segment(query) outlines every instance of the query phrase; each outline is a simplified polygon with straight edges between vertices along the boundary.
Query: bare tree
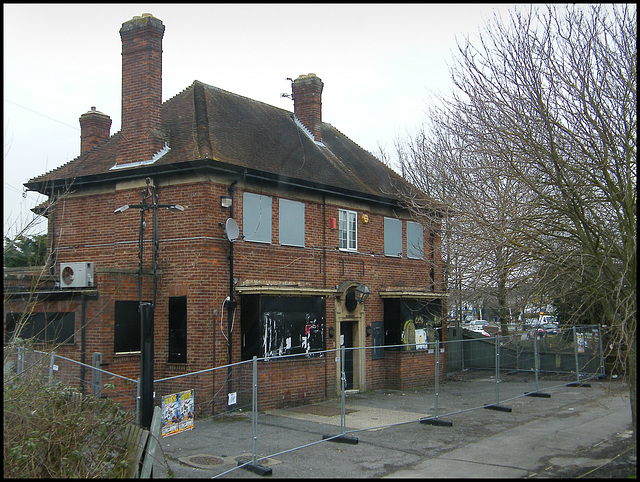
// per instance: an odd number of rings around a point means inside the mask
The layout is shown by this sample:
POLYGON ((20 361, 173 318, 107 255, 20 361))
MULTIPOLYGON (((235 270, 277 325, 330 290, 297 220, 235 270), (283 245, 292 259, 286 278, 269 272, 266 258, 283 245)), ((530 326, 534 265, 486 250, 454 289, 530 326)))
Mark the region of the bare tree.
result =
MULTIPOLYGON (((536 271, 537 290, 557 300, 573 299, 569 322, 589 321, 609 327, 610 345, 630 384, 633 427, 636 419, 636 126, 636 7, 632 5, 576 5, 565 7, 550 6, 512 12, 505 22, 495 17, 482 32, 478 40, 461 44, 451 71, 455 89, 450 99, 444 99, 435 139, 450 138, 455 149, 444 155, 451 164, 461 166, 461 158, 470 163, 465 178, 472 180, 466 187, 477 186, 474 176, 495 184, 505 196, 487 197, 488 202, 464 205, 474 229, 487 228, 496 248, 495 264, 498 284, 501 264, 511 265, 501 250, 516 250, 529 269, 536 271), (515 197, 516 204, 500 206, 500 201, 515 197)), ((439 148, 432 138, 431 153, 439 148)), ((470 191, 474 198, 481 194, 478 189, 470 191)))
MULTIPOLYGON (((452 300, 461 308, 463 298, 483 307, 490 300, 496 300, 498 307, 498 317, 504 335, 508 334, 507 322, 515 305, 515 290, 520 296, 532 274, 531 263, 522 251, 514 246, 514 240, 521 240, 520 220, 528 215, 532 207, 532 195, 527 188, 507 175, 505 162, 501 157, 474 144, 474 139, 454 127, 459 121, 450 112, 432 108, 429 127, 424 126, 415 136, 396 140, 396 152, 404 176, 424 193, 448 207, 448 215, 443 221, 442 239, 444 263, 447 268, 447 281, 452 300)), ((418 215, 423 216, 423 206, 412 198, 409 203, 418 215)))

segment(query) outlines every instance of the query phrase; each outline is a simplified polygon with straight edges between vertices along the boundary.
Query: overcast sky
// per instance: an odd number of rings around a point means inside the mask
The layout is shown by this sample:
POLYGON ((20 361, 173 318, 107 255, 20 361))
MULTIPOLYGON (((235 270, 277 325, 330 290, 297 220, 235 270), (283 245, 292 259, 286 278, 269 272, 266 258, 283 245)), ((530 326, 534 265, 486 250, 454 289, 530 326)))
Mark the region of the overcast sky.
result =
MULTIPOLYGON (((45 199, 33 192, 23 193, 24 182, 58 167, 80 155, 79 117, 93 106, 112 118, 111 135, 120 130, 121 106, 121 43, 119 32, 123 22, 149 12, 164 22, 163 53, 163 102, 198 81, 281 108, 293 111, 293 102, 280 93, 292 93, 289 79, 313 72, 325 82, 322 97, 323 118, 369 152, 376 152, 379 145, 391 152, 394 137, 412 132, 426 120, 425 113, 430 92, 445 93, 451 90, 448 66, 455 52, 456 42, 474 36, 495 13, 505 17, 512 6, 503 4, 405 4, 303 4, 4 4, 4 235, 13 235, 33 217, 30 209, 45 199)), ((44 221, 30 234, 47 231, 44 221)))

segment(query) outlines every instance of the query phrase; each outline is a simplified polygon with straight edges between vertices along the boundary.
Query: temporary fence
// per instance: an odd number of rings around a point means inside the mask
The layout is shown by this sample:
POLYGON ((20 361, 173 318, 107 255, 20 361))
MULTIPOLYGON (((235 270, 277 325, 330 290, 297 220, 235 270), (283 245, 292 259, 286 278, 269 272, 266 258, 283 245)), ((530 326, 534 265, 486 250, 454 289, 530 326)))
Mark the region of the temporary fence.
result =
MULTIPOLYGON (((355 359, 366 364, 366 370, 374 370, 373 350, 383 350, 384 358, 376 356, 378 370, 388 362, 403 364, 403 356, 411 360, 405 372, 423 398, 418 404, 398 397, 389 399, 389 408, 396 418, 389 423, 395 425, 415 422, 429 425, 452 426, 456 414, 478 409, 511 412, 510 402, 523 397, 550 397, 552 391, 569 387, 589 387, 589 381, 605 375, 599 326, 576 326, 563 335, 533 336, 524 332, 506 336, 486 336, 469 333, 457 340, 431 342, 411 345, 341 348, 312 354, 257 358, 226 366, 156 381, 154 386, 158 397, 193 390, 195 418, 208 417, 210 423, 233 423, 233 431, 212 437, 208 451, 227 453, 231 445, 244 447, 244 457, 239 459, 237 466, 220 466, 217 477, 242 468, 266 475, 273 470, 264 462, 285 453, 310 447, 319 443, 334 442, 358 444, 358 431, 386 428, 390 424, 377 425, 371 420, 362 421, 356 417, 362 398, 355 399, 347 383, 350 367, 345 367, 345 361, 355 359), (287 436, 273 436, 273 414, 291 417, 321 415, 340 416, 340 425, 333 431, 303 445, 287 446, 287 436), (460 380, 470 387, 462 397, 459 390, 447 390, 460 380), (458 361, 454 357, 461 357, 462 369, 451 369, 458 361), (270 435, 261 436, 261 429, 269 428, 270 435), (416 371, 423 380, 417 382, 416 371), (266 446, 269 454, 264 456, 266 446)), ((390 394, 395 390, 386 388, 390 394)))
MULTIPOLYGON (((348 387, 348 379, 360 369, 360 387, 367 385, 367 390, 401 391, 408 387, 420 391, 419 404, 393 400, 392 410, 397 418, 391 424, 417 423, 431 425, 452 426, 456 414, 478 409, 511 412, 510 402, 521 397, 550 397, 552 391, 569 387, 588 387, 590 380, 604 376, 604 361, 600 328, 595 326, 574 326, 563 333, 539 337, 538 333, 486 336, 465 331, 461 335, 445 341, 439 339, 419 344, 390 345, 371 347, 346 347, 314 353, 258 358, 154 381, 154 403, 163 407, 163 437, 191 428, 201 419, 234 424, 233 443, 243 446, 246 457, 238 461, 238 466, 222 467, 216 477, 242 467, 261 474, 271 474, 271 468, 263 465, 264 461, 281 454, 327 442, 358 443, 357 432, 390 426, 356 419, 357 402, 348 387), (259 438, 261 424, 274 413, 292 416, 298 413, 340 416, 340 427, 305 445, 287 447, 286 437, 269 436, 269 455, 259 455, 261 444, 268 442, 259 438), (470 386, 463 395, 449 388, 460 381, 470 386), (347 361, 361 367, 345 366, 347 361)), ((118 398, 127 409, 136 410, 139 398, 138 381, 116 375, 97 368, 98 364, 86 365, 58 355, 35 351, 18 350, 10 358, 15 361, 14 371, 18 374, 37 365, 47 377, 67 384, 82 385, 94 395, 118 398)), ((223 450, 231 440, 212 437, 210 451, 223 450)))
POLYGON ((538 371, 542 373, 571 373, 576 375, 578 383, 581 377, 596 373, 604 375, 604 358, 602 352, 602 341, 601 330, 598 325, 583 325, 572 327, 557 334, 545 335, 536 331, 526 331, 505 336, 484 336, 478 333, 459 329, 457 339, 449 340, 448 363, 449 371, 456 371, 468 369, 494 369, 496 364, 495 357, 497 344, 502 355, 499 366, 504 370, 527 371, 538 371))
POLYGON ((100 353, 93 354, 92 365, 87 364, 59 355, 54 352, 47 352, 36 350, 30 350, 23 347, 9 348, 5 348, 4 359, 4 365, 5 377, 9 373, 13 373, 17 376, 39 376, 72 388, 83 395, 91 395, 102 398, 110 398, 116 400, 122 408, 131 414, 132 419, 138 420, 139 404, 139 380, 131 379, 99 368, 101 361, 100 353))

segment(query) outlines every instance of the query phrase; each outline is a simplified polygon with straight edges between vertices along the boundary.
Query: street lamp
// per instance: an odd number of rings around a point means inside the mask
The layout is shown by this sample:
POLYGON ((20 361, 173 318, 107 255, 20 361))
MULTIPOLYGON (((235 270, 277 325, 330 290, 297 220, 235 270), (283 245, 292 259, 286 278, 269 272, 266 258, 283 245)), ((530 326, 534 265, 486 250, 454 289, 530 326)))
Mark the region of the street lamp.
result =
POLYGON ((360 303, 364 303, 364 302, 367 298, 369 296, 370 292, 369 288, 365 285, 363 284, 359 284, 355 289, 355 293, 356 301, 360 303))
POLYGON ((140 321, 141 325, 141 397, 139 425, 144 428, 150 429, 153 413, 153 374, 154 352, 154 313, 157 289, 157 271, 159 247, 157 209, 166 209, 173 212, 183 212, 185 208, 177 204, 157 204, 158 196, 155 190, 155 186, 150 185, 150 178, 146 178, 146 189, 141 193, 142 200, 141 204, 133 205, 124 205, 115 210, 114 214, 120 214, 129 209, 139 209, 140 213, 139 244, 138 254, 139 258, 138 281, 140 321), (142 303, 142 279, 143 257, 144 231, 146 226, 145 219, 145 213, 148 209, 153 211, 153 299, 152 303, 142 303), (147 199, 151 199, 151 203, 147 204, 147 199))

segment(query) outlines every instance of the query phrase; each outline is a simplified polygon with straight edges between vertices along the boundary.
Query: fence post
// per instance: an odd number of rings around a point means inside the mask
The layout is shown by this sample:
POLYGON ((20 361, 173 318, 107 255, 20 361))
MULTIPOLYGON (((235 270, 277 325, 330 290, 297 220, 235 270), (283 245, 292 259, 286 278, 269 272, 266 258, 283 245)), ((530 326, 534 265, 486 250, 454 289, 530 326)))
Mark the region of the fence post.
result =
POLYGON ((496 403, 492 405, 485 405, 484 408, 500 411, 509 412, 513 411, 511 407, 501 406, 499 404, 500 363, 500 358, 499 354, 500 350, 500 344, 501 335, 497 334, 495 340, 495 371, 496 385, 495 383, 496 391, 496 403))
POLYGON ((439 354, 440 348, 439 343, 439 339, 436 339, 435 362, 435 378, 434 382, 435 394, 435 418, 438 418, 438 405, 439 383, 439 354))
POLYGON ((576 373, 577 379, 576 381, 579 385, 580 381, 579 356, 579 352, 577 334, 576 326, 573 326, 574 344, 575 363, 576 367, 576 373))
POLYGON ((258 403, 257 396, 258 396, 257 389, 257 356, 254 355, 253 358, 252 373, 253 371, 252 392, 252 462, 255 466, 257 455, 257 417, 258 403))
POLYGON ((140 379, 138 376, 136 384, 136 425, 140 426, 140 408, 141 390, 141 386, 140 379))
POLYGON ((439 382, 440 368, 439 358, 440 348, 440 341, 438 336, 435 343, 436 344, 435 355, 435 381, 434 379, 435 397, 434 405, 435 411, 435 416, 432 418, 420 419, 420 423, 433 425, 446 426, 452 426, 452 422, 438 419, 439 382))
POLYGON ((539 390, 539 374, 540 364, 538 346, 538 337, 534 335, 534 360, 535 376, 536 392, 540 391, 539 390))
POLYGON ((538 339, 537 334, 534 337, 534 359, 535 381, 535 392, 526 393, 527 396, 530 396, 544 398, 549 398, 552 396, 547 393, 543 393, 539 391, 539 379, 540 361, 539 352, 538 339))
POLYGON ((346 416, 345 405, 345 395, 346 387, 347 379, 346 381, 345 362, 345 357, 346 349, 343 344, 341 347, 341 354, 340 358, 341 362, 341 431, 341 435, 344 436, 345 434, 346 416))
POLYGON ((500 373, 500 335, 496 335, 495 342, 495 376, 496 384, 495 382, 496 394, 496 405, 499 405, 499 395, 500 373))
POLYGON ((53 351, 51 354, 49 366, 49 383, 53 384, 54 378, 53 374, 54 370, 54 367, 57 368, 55 365, 55 355, 53 351))
POLYGON ((92 396, 99 398, 101 397, 102 379, 102 373, 100 369, 102 362, 102 355, 99 351, 92 354, 92 365, 94 368, 92 369, 91 388, 91 392, 92 396))
POLYGON ((329 439, 330 441, 354 444, 358 444, 358 438, 346 435, 345 424, 346 426, 345 401, 346 380, 345 365, 345 346, 341 344, 340 351, 340 366, 341 406, 341 428, 340 435, 336 436, 327 435, 323 435, 323 439, 329 439))
POLYGON ((603 354, 602 335, 602 326, 598 325, 599 350, 600 364, 600 369, 601 373, 600 377, 603 378, 607 375, 606 374, 605 359, 603 354))
POLYGON ((241 460, 238 461, 238 466, 244 468, 260 475, 272 475, 272 469, 261 465, 257 463, 257 423, 258 401, 258 392, 257 388, 258 383, 257 372, 257 356, 254 355, 252 365, 252 454, 251 461, 241 460))
POLYGON ((24 347, 23 346, 19 346, 18 348, 17 346, 17 360, 16 371, 17 375, 21 376, 24 371, 25 351, 24 347))
POLYGON ((581 383, 580 380, 579 357, 578 340, 577 335, 576 326, 573 326, 574 344, 574 349, 576 368, 576 375, 577 379, 575 383, 570 383, 565 386, 572 387, 590 387, 590 384, 586 383, 581 383))

